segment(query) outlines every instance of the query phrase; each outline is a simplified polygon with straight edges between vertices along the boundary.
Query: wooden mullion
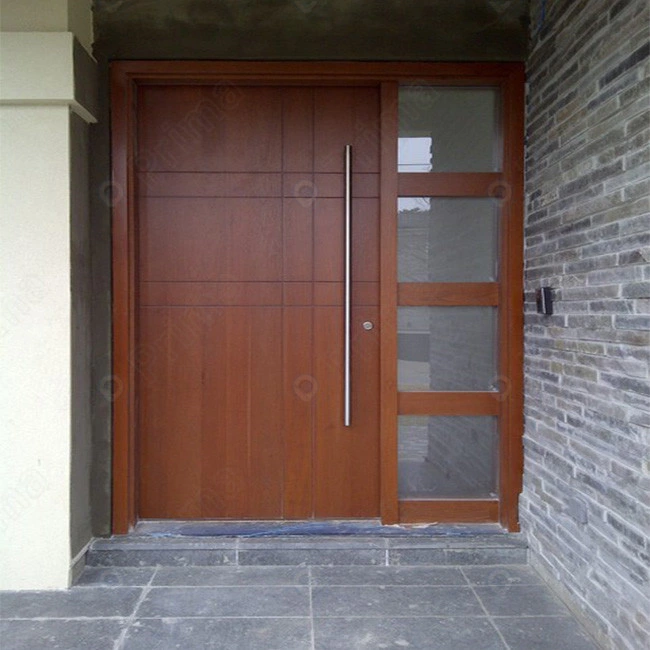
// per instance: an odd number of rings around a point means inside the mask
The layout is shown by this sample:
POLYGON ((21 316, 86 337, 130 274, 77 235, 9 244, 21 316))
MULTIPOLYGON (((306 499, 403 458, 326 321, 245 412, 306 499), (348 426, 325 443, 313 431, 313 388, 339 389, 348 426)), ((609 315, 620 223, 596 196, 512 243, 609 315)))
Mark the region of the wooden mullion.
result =
POLYGON ((397 169, 398 87, 396 82, 384 82, 380 84, 381 100, 380 127, 381 131, 380 186, 380 393, 380 503, 381 519, 384 524, 393 524, 398 522, 398 483, 397 464, 398 448, 397 425, 397 169))
POLYGON ((127 534, 136 521, 135 431, 135 365, 133 361, 135 350, 135 299, 134 220, 133 215, 135 200, 134 176, 135 118, 135 85, 131 77, 121 68, 115 66, 112 70, 112 130, 111 137, 112 159, 112 186, 115 193, 112 214, 112 319, 113 339, 112 343, 113 369, 112 375, 113 401, 112 423, 113 434, 112 475, 112 533, 117 534, 127 534))
POLYGON ((498 198, 504 195, 506 191, 502 173, 399 173, 398 178, 398 192, 400 197, 494 197, 498 198))
POLYGON ((522 488, 523 460, 523 257, 524 228, 523 221, 524 204, 523 181, 524 147, 524 83, 525 79, 523 66, 514 66, 506 77, 502 85, 503 105, 504 164, 503 168, 507 191, 501 207, 501 284, 499 336, 500 362, 500 383, 506 397, 501 403, 499 475, 500 523, 511 532, 519 531, 518 510, 518 498, 522 488))
POLYGON ((445 523, 449 522, 458 523, 489 523, 498 521, 499 503, 497 499, 477 499, 441 500, 434 499, 430 500, 403 500, 399 502, 399 522, 404 523, 425 523, 438 522, 445 523))
POLYGON ((403 306, 497 306, 499 302, 499 283, 399 283, 398 288, 398 305, 403 306))
POLYGON ((501 394, 496 392, 442 392, 399 392, 398 397, 398 411, 400 415, 466 416, 494 416, 499 415, 501 402, 503 398, 501 394))

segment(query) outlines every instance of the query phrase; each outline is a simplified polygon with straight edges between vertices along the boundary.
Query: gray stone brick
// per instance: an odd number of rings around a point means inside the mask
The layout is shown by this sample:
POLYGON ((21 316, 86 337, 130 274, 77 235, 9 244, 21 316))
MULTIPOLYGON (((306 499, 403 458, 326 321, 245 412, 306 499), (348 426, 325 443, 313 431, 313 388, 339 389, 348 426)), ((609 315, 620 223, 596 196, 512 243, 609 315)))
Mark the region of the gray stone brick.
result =
POLYGON ((643 112, 631 119, 626 123, 626 135, 629 136, 633 135, 644 129, 647 129, 650 125, 650 116, 647 112, 643 112))
POLYGON ((611 21, 614 18, 620 13, 625 10, 629 10, 632 5, 628 0, 619 0, 613 4, 609 11, 609 17, 611 21))
POLYGON ((630 233, 640 232, 647 233, 650 229, 650 196, 646 199, 632 203, 634 211, 630 219, 626 219, 621 225, 621 235, 626 235, 630 233), (634 217, 633 214, 639 214, 642 216, 634 217))
POLYGON ((596 329, 605 329, 611 327, 612 323, 612 316, 608 315, 594 314, 589 315, 571 316, 567 317, 567 326, 572 327, 596 329))
POLYGON ((636 250, 624 252, 619 254, 617 263, 620 265, 639 264, 646 264, 650 258, 650 250, 636 250))
POLYGON ((606 522, 611 525, 617 532, 628 539, 633 544, 642 548, 646 548, 646 538, 641 534, 633 530, 619 519, 610 513, 606 513, 606 522))
POLYGON ((626 71, 634 67, 639 63, 650 56, 650 43, 646 43, 619 63, 611 70, 600 79, 599 83, 602 88, 626 71))
POLYGON ((647 381, 639 380, 628 377, 606 374, 608 373, 601 373, 601 380, 613 387, 638 393, 642 395, 650 395, 650 386, 647 381))
MULTIPOLYGON (((643 315, 618 315, 614 317, 614 324, 616 328, 624 329, 645 330, 650 330, 650 317, 643 315)), ((648 342, 650 343, 650 338, 648 342)))
MULTIPOLYGON (((636 183, 628 184, 623 190, 626 201, 632 201, 636 199, 640 200, 640 208, 635 212, 640 213, 647 212, 650 205, 650 200, 648 197, 650 194, 650 180, 644 179, 636 183)), ((646 216, 636 220, 645 222, 647 224, 648 217, 646 216)), ((647 226, 643 229, 647 230, 647 226)))
POLYGON ((637 281, 641 279, 639 271, 636 267, 618 267, 618 268, 596 271, 588 275, 588 283, 593 285, 617 283, 624 283, 637 281))
POLYGON ((618 238, 595 243, 581 248, 582 256, 597 257, 621 251, 629 251, 650 245, 650 233, 644 231, 627 236, 623 236, 618 238))
POLYGON ((626 313, 630 313, 634 308, 633 302, 628 300, 602 300, 600 301, 593 301, 588 303, 589 307, 589 311, 608 314, 626 313))

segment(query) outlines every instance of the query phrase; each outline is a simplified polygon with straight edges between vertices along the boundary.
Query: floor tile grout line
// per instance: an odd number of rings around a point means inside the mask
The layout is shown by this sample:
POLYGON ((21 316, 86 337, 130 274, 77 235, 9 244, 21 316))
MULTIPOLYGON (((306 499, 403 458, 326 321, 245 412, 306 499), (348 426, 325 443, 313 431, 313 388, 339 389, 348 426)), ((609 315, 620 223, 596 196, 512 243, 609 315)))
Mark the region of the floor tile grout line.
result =
POLYGON ((158 567, 155 567, 148 583, 142 587, 142 592, 136 603, 131 616, 126 619, 126 623, 122 631, 114 644, 114 650, 120 650, 124 647, 124 643, 127 635, 135 620, 138 610, 152 588, 152 584, 158 572, 158 567))
MULTIPOLYGON (((200 620, 208 619, 308 619, 308 616, 287 615, 283 616, 273 615, 244 615, 240 616, 232 615, 205 615, 201 616, 179 615, 163 615, 161 616, 139 616, 139 620, 184 619, 200 620)), ((120 616, 91 616, 87 617, 14 617, 0 619, 4 621, 36 621, 41 622, 64 621, 94 621, 99 620, 128 621, 130 617, 120 616)), ((390 618, 430 618, 435 619, 458 618, 489 618, 484 614, 437 614, 427 613, 425 614, 390 614, 390 618)), ((574 616, 557 614, 538 614, 540 615, 502 616, 493 616, 494 619, 546 619, 550 618, 559 619, 576 620, 574 616)), ((384 614, 371 615, 367 614, 360 615, 340 614, 322 615, 314 617, 321 619, 334 619, 339 618, 350 619, 385 618, 384 614)))
MULTIPOLYGON (((152 589, 233 589, 264 588, 305 588, 310 586, 310 582, 303 583, 271 584, 256 582, 255 583, 239 584, 206 584, 198 585, 176 584, 137 585, 129 587, 106 587, 106 589, 115 589, 119 588, 134 589, 148 587, 152 589)), ((344 588, 348 589, 374 587, 385 589, 399 588, 412 589, 416 588, 445 589, 456 588, 465 590, 471 586, 466 583, 414 584, 388 584, 380 582, 376 583, 319 583, 313 585, 322 588, 344 588)), ((83 590, 88 590, 93 589, 85 586, 83 590)), ((96 588, 104 589, 103 585, 96 588)), ((499 585, 488 585, 491 586, 501 586, 499 585)))
POLYGON ((308 586, 309 608, 310 634, 311 650, 315 650, 315 631, 314 616, 313 603, 312 580, 312 567, 307 565, 308 579, 308 586))
POLYGON ((270 584, 259 582, 250 582, 252 583, 238 584, 200 584, 196 585, 186 584, 160 584, 152 585, 151 590, 163 589, 216 589, 239 588, 243 589, 248 588, 276 588, 308 587, 308 583, 284 583, 270 584))
MULTIPOLYGON (((243 584, 232 584, 216 583, 194 584, 162 583, 151 585, 151 590, 179 588, 198 589, 216 588, 277 587, 305 587, 309 584, 305 582, 283 583, 250 582, 243 584)), ((410 584, 402 583, 370 582, 347 583, 323 582, 314 586, 323 587, 398 587, 411 588, 420 587, 443 588, 456 587, 463 588, 468 587, 466 583, 441 582, 436 584, 426 583, 414 583, 410 584)), ((143 589, 148 583, 123 585, 113 585, 98 583, 94 584, 75 585, 75 591, 91 591, 95 589, 109 590, 130 589, 143 589)), ((521 584, 513 585, 491 584, 473 585, 480 588, 491 587, 537 587, 537 584, 521 584)))
POLYGON ((357 620, 377 619, 382 620, 387 618, 402 619, 438 619, 443 620, 451 618, 460 619, 483 619, 487 620, 488 618, 484 613, 476 614, 458 613, 454 614, 432 613, 382 613, 374 614, 366 613, 362 614, 336 613, 337 614, 317 615, 313 619, 334 619, 357 620))
MULTIPOLYGON (((182 584, 158 584, 150 586, 150 590, 169 589, 194 589, 198 590, 205 589, 248 589, 253 588, 257 589, 262 588, 308 588, 309 582, 297 583, 287 583, 269 584, 257 582, 242 584, 202 584, 198 585, 182 584)), ((132 588, 141 588, 149 585, 139 585, 132 588)), ((337 585, 324 585, 327 586, 339 586, 337 585)))
POLYGON ((512 650, 501 632, 479 596, 469 578, 464 571, 463 567, 460 567, 460 571, 466 580, 468 585, 486 616, 488 621, 495 631, 503 644, 506 650, 512 650))
POLYGON ((62 621, 66 622, 73 621, 94 621, 99 620, 126 621, 130 617, 124 616, 99 616, 69 616, 59 617, 43 616, 17 617, 0 617, 0 621, 4 622, 7 621, 34 621, 41 622, 62 621))

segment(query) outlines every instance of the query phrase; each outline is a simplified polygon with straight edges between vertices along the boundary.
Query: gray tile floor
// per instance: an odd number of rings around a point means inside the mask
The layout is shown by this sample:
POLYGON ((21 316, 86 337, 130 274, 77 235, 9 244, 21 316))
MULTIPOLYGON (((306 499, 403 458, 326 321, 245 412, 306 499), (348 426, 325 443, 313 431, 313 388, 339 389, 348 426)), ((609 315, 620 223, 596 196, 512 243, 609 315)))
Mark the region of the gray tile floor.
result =
POLYGON ((423 566, 213 567, 87 567, 76 587, 64 592, 4 592, 0 597, 0 647, 4 650, 74 649, 149 650, 159 649, 258 650, 352 650, 356 648, 398 648, 454 650, 593 650, 597 647, 528 566, 498 566, 427 567, 423 566))

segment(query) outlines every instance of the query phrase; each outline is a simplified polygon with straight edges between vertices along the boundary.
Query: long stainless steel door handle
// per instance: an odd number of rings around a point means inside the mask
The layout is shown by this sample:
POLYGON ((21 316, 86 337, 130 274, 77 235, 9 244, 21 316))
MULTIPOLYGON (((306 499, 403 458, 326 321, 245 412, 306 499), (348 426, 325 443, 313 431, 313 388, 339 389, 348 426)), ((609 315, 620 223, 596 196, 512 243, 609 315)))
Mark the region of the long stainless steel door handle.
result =
POLYGON ((351 178, 352 156, 352 146, 348 144, 345 148, 344 158, 345 162, 345 212, 344 227, 345 231, 344 246, 345 250, 344 255, 344 426, 349 427, 351 423, 351 178))

